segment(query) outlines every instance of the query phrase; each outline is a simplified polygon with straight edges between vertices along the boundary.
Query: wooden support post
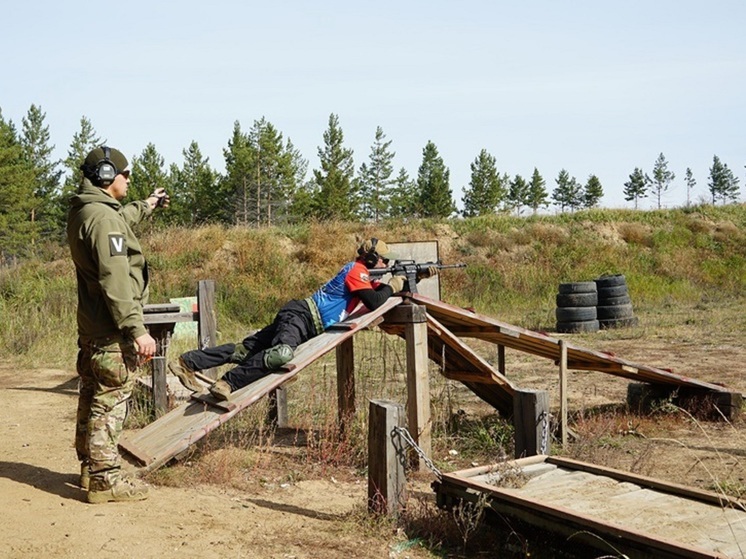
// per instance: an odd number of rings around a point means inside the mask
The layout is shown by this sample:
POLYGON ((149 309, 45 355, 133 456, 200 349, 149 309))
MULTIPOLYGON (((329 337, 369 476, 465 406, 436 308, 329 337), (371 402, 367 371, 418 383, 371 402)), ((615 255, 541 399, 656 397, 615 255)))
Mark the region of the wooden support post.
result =
POLYGON ((405 470, 405 446, 399 435, 395 433, 395 428, 404 426, 404 410, 401 404, 383 400, 371 401, 369 409, 368 463, 368 511, 381 514, 398 514, 404 502, 406 485, 405 470))
POLYGON ((549 396, 547 391, 540 390, 516 389, 514 399, 515 458, 521 458, 541 454, 548 455, 550 451, 549 406, 549 396))
POLYGON ((350 337, 339 345, 336 349, 337 381, 338 409, 339 426, 342 433, 344 433, 348 423, 355 413, 356 405, 355 399, 354 356, 354 350, 353 337, 350 337))
MULTIPOLYGON (((215 284, 214 280, 201 280, 198 282, 197 297, 199 314, 198 327, 198 348, 202 349, 217 346, 217 324, 215 302, 215 284)), ((217 379, 217 368, 203 370, 202 373, 213 379, 217 379)))
MULTIPOLYGON (((407 375, 407 386, 408 398, 407 405, 409 430, 414 440, 428 458, 432 458, 431 421, 429 379, 428 334, 425 309, 421 306, 411 305, 411 318, 405 327, 407 375)), ((426 469, 426 463, 416 453, 413 457, 413 467, 420 471, 426 469)), ((409 308, 401 305, 400 309, 409 308)))
POLYGON ((162 415, 168 411, 168 390, 166 376, 167 354, 171 335, 174 331, 179 309, 178 305, 168 304, 150 304, 143 307, 143 316, 145 325, 149 333, 156 340, 156 352, 151 361, 151 384, 153 411, 156 417, 162 415))
POLYGON ((268 420, 270 424, 280 428, 284 428, 288 426, 287 397, 287 389, 283 386, 281 386, 270 392, 269 397, 268 420))
POLYGON ((559 390, 560 402, 560 430, 562 447, 565 448, 568 442, 568 405, 567 382, 567 375, 568 371, 567 364, 567 348, 565 340, 559 340, 560 358, 559 368, 560 382, 559 390))
POLYGON ((497 356, 498 372, 504 376, 506 376, 505 348, 505 346, 501 344, 498 344, 497 349, 497 356))

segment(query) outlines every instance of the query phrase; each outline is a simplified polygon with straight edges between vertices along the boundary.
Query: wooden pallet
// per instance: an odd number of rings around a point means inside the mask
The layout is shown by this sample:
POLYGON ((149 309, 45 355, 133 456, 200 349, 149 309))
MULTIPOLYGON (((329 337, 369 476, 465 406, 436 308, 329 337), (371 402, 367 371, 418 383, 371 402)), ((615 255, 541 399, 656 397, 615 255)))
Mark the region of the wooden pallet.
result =
POLYGON ((746 553, 746 503, 721 495, 608 468, 557 457, 536 456, 506 463, 443 474, 441 479, 433 484, 440 507, 449 508, 464 500, 474 502, 484 498, 493 511, 566 538, 568 548, 576 542, 606 553, 624 553, 631 557, 657 559, 743 557, 746 553))

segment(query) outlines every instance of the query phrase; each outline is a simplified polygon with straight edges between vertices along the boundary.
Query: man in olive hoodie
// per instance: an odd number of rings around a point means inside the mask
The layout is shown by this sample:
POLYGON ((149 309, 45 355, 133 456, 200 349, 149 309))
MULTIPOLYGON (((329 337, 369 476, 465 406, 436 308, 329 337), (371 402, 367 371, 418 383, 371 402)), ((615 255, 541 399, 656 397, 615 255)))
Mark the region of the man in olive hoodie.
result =
POLYGON ((134 383, 136 369, 156 352, 156 343, 143 324, 143 307, 148 297, 148 273, 146 260, 132 227, 151 214, 156 206, 168 206, 168 197, 163 189, 158 189, 145 200, 121 205, 128 191, 130 170, 127 158, 118 150, 101 145, 90 152, 81 168, 84 177, 77 194, 72 197, 67 226, 67 236, 76 270, 78 293, 77 321, 79 350, 77 363, 80 385, 75 444, 81 467, 81 486, 88 491, 87 498, 90 503, 147 499, 148 485, 122 473, 118 442, 134 383))

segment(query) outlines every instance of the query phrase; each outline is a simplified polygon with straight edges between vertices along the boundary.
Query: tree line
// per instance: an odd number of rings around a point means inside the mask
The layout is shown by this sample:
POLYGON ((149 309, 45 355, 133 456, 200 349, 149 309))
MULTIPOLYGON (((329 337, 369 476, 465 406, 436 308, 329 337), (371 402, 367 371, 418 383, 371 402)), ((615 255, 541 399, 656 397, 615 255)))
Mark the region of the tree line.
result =
MULTIPOLYGON (((426 143, 416 175, 412 177, 404 167, 394 169, 395 152, 381 127, 377 127, 367 159, 356 169, 352 150, 345 146, 344 134, 337 115, 331 114, 318 151, 318 165, 308 176, 308 162, 290 140, 264 118, 255 121, 246 132, 237 120, 223 153, 225 173, 215 171, 194 140, 183 151, 184 163, 167 165, 152 142, 131 159, 130 199, 141 199, 157 188, 165 188, 171 196, 171 210, 158 215, 157 220, 170 224, 188 226, 210 223, 246 226, 264 226, 308 220, 355 220, 378 221, 389 218, 448 218, 457 213, 450 182, 450 173, 432 140, 426 143)), ((84 115, 63 160, 55 160, 45 113, 33 104, 21 121, 20 130, 0 113, 0 258, 30 253, 41 240, 63 241, 68 199, 76 191, 82 179, 80 166, 89 150, 106 143, 84 115)), ((496 157, 483 148, 470 165, 470 183, 463 188, 462 216, 471 217, 502 212, 535 212, 553 205, 561 212, 597 207, 605 191, 598 177, 592 173, 583 184, 562 168, 551 191, 536 167, 530 178, 498 172, 496 157)), ((653 166, 652 179, 640 168, 635 168, 623 188, 625 199, 638 207, 639 200, 654 194, 660 208, 661 196, 675 179, 662 152, 653 166)), ((738 177, 715 155, 708 185, 714 203, 735 201, 739 194, 738 177)), ((687 202, 695 183, 690 169, 686 168, 687 202)))

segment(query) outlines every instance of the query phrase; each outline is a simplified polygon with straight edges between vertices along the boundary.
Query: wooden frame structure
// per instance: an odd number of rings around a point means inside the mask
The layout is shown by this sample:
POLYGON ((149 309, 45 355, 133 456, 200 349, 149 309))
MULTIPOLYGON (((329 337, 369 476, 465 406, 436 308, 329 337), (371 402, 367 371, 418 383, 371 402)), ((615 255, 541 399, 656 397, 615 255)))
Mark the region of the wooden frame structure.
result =
MULTIPOLYGON (((352 338, 357 331, 378 325, 384 332, 404 338, 407 343, 407 415, 409 432, 426 456, 431 456, 431 431, 428 359, 438 364, 443 375, 460 382, 506 417, 519 415, 523 455, 549 451, 546 442, 546 424, 540 429, 540 415, 548 422, 546 397, 517 389, 504 373, 505 361, 504 348, 512 348, 552 360, 564 370, 568 368, 597 371, 663 387, 682 388, 716 398, 726 403, 724 416, 736 414, 741 405, 741 395, 732 393, 722 386, 684 377, 665 370, 630 362, 611 355, 590 350, 532 331, 507 324, 474 312, 416 294, 406 294, 402 297, 392 297, 376 311, 356 314, 299 347, 293 360, 277 373, 271 374, 232 394, 227 402, 216 401, 209 393, 193 394, 190 401, 178 407, 139 431, 122 437, 119 445, 140 467, 150 470, 161 466, 239 412, 266 395, 274 393, 307 366, 332 350, 336 350, 337 366, 339 417, 341 429, 355 410, 354 357, 352 338), (461 338, 478 338, 498 345, 498 370, 464 344, 461 338), (526 411, 525 399, 542 404, 526 411)), ((276 408, 276 417, 283 417, 283 409, 276 408)), ((421 459, 415 466, 424 466, 421 459)))
POLYGON ((474 503, 480 500, 492 512, 560 536, 563 552, 571 551, 577 545, 585 546, 583 556, 589 556, 588 547, 598 553, 610 553, 643 559, 693 559, 741 557, 746 549, 746 503, 720 494, 691 488, 627 472, 568 459, 541 455, 496 465, 479 467, 445 474, 433 484, 439 507, 449 509, 464 501, 474 503), (515 484, 516 478, 525 482, 515 484), (512 480, 502 484, 501 479, 512 480))

